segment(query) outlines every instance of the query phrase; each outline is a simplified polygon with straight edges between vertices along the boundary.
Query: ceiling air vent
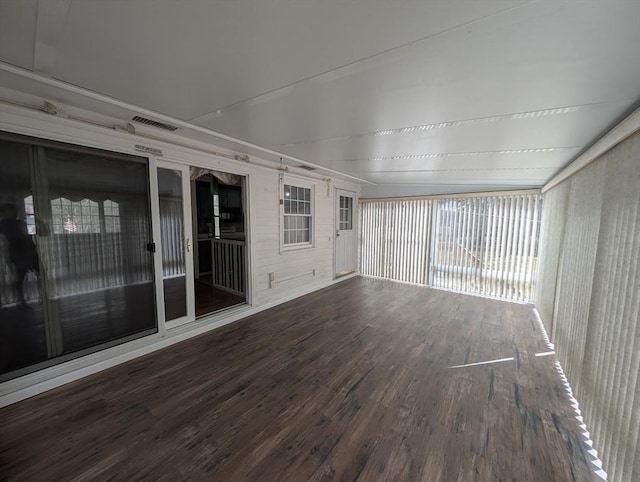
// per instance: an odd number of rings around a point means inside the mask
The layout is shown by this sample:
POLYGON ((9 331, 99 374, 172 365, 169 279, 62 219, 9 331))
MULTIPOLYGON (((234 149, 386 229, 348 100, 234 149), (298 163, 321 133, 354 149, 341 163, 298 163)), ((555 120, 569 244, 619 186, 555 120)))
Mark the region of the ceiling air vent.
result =
POLYGON ((295 167, 297 167, 308 171, 313 171, 317 170, 316 168, 308 165, 299 165, 295 167))
POLYGON ((132 121, 150 126, 170 131, 174 131, 178 130, 178 127, 173 126, 169 124, 164 123, 147 118, 139 116, 132 117, 132 121))

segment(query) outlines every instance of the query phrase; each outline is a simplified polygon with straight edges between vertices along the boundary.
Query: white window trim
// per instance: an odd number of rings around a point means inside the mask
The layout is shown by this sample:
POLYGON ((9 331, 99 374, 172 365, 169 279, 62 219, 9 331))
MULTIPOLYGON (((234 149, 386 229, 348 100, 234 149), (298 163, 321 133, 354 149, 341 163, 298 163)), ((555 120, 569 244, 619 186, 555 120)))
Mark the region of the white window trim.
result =
POLYGON ((316 210, 315 183, 311 182, 295 177, 291 177, 285 176, 280 183, 280 220, 279 227, 280 253, 302 250, 310 249, 315 247, 315 237, 316 225, 315 221, 316 215, 316 210), (284 202, 285 198, 284 189, 285 184, 286 185, 310 189, 311 208, 310 235, 310 241, 305 243, 287 244, 284 243, 284 220, 285 216, 284 209, 284 202))

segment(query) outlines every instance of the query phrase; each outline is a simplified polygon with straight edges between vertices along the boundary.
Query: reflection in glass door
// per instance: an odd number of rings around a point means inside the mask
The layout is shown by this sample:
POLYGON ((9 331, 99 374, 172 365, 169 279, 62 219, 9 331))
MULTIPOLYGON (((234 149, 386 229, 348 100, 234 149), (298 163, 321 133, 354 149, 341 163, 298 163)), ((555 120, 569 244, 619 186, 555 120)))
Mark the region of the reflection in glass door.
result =
POLYGON ((174 326, 194 319, 193 266, 191 232, 190 195, 190 184, 188 167, 159 160, 157 169, 161 240, 162 270, 165 320, 169 326, 174 326))
POLYGON ((157 332, 153 256, 148 250, 151 239, 151 224, 148 159, 139 157, 0 132, 0 381, 13 378, 93 352, 157 332))

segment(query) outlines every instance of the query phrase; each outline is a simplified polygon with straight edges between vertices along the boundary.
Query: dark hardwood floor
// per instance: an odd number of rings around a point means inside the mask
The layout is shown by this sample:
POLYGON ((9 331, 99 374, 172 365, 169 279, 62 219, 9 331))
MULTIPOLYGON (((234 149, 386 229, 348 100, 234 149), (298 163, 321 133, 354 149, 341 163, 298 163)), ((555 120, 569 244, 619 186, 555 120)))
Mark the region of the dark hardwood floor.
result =
MULTIPOLYGON (((239 296, 220 289, 215 287, 211 275, 207 275, 194 280, 195 302, 195 315, 198 317, 237 305, 245 303, 247 299, 243 296, 239 296)), ((186 315, 186 288, 184 276, 179 277, 167 278, 163 280, 165 303, 165 315, 167 320, 172 320, 186 315)))
POLYGON ((208 275, 195 280, 195 300, 196 316, 201 316, 240 304, 245 303, 246 298, 224 291, 213 286, 212 276, 208 275))
POLYGON ((376 481, 594 481, 575 416, 553 366, 555 356, 538 357, 534 354, 547 351, 530 307, 372 279, 354 278, 222 328, 0 410, 0 480, 115 480, 314 481, 345 480, 376 481), (513 357, 513 361, 460 368, 449 366, 513 357))

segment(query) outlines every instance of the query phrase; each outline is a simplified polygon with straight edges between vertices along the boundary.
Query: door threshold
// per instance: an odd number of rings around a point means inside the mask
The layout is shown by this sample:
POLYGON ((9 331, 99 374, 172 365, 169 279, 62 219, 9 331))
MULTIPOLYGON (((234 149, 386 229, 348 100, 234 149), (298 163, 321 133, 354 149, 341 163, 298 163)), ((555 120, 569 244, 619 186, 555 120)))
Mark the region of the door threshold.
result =
POLYGON ((234 309, 243 307, 244 306, 249 306, 246 302, 243 302, 231 305, 212 311, 204 313, 197 315, 195 319, 199 321, 204 318, 209 316, 221 314, 229 311, 233 311, 234 309))

